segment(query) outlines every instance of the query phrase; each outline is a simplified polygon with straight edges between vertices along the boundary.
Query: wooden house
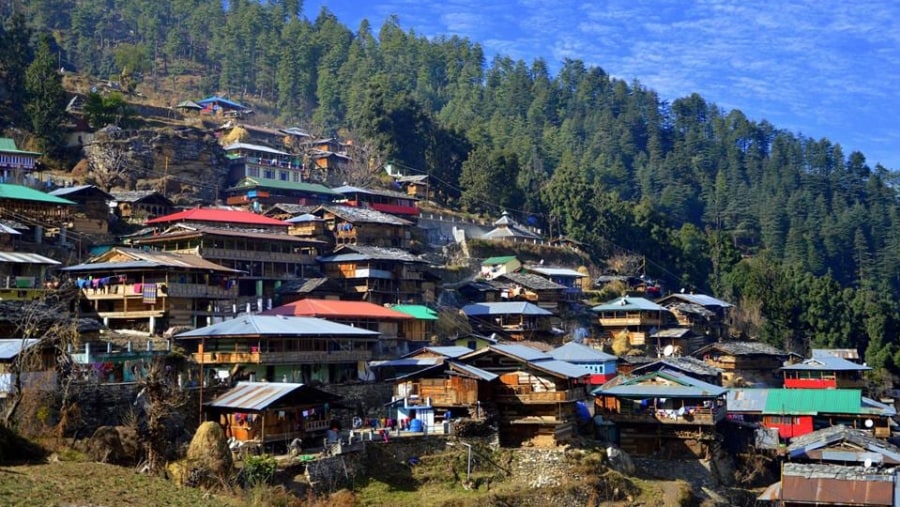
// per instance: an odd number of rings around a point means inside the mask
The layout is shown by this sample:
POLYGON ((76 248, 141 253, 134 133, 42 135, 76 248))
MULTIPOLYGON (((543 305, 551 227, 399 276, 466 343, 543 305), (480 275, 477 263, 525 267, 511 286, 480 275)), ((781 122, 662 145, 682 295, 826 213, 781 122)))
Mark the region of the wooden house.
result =
POLYGON ((0 399, 5 398, 15 391, 15 377, 18 371, 22 373, 20 379, 24 388, 35 388, 48 391, 56 390, 56 370, 55 349, 37 338, 2 338, 0 342, 0 399))
POLYGON ((780 369, 788 356, 786 352, 761 342, 741 341, 732 342, 718 342, 707 345, 694 352, 692 356, 702 360, 706 363, 721 369, 723 373, 722 379, 723 385, 730 386, 780 387, 782 383, 780 369))
POLYGON ((878 438, 887 438, 891 435, 892 419, 897 413, 894 408, 862 396, 862 392, 857 389, 751 389, 731 388, 728 394, 728 418, 747 423, 756 423, 766 428, 777 430, 781 440, 788 440, 810 433, 816 429, 840 424, 870 431, 878 438))
POLYGON ((243 381, 202 407, 207 420, 216 421, 221 425, 227 437, 242 442, 252 442, 262 446, 278 444, 286 448, 296 437, 309 442, 324 436, 334 417, 329 407, 342 398, 302 383, 260 382, 243 381))
POLYGON ((391 309, 415 317, 410 321, 406 321, 402 322, 398 333, 398 336, 412 342, 427 342, 434 336, 435 330, 435 324, 439 317, 437 312, 428 306, 422 305, 415 305, 399 304, 390 306, 391 309))
POLYGON ((675 317, 681 327, 690 327, 699 335, 704 335, 716 340, 726 339, 730 322, 733 305, 708 295, 685 293, 674 293, 657 300, 657 303, 669 309, 675 317))
POLYGON ((319 204, 310 205, 306 205, 287 202, 281 202, 272 205, 265 210, 262 215, 276 220, 285 221, 298 216, 308 214, 319 206, 319 204))
POLYGON ((830 464, 786 462, 781 465, 781 480, 767 488, 756 500, 756 506, 799 507, 812 505, 849 507, 854 506, 896 506, 900 501, 897 474, 895 468, 874 468, 862 466, 842 466, 830 464))
POLYGON ((548 340, 553 336, 551 320, 553 313, 529 302, 516 302, 475 303, 464 306, 461 311, 468 317, 474 331, 484 334, 496 333, 514 341, 531 340, 548 340))
POLYGON ((419 199, 426 200, 429 198, 429 175, 419 175, 395 176, 393 178, 398 187, 412 197, 419 199))
POLYGON ((424 346, 395 359, 369 361, 369 366, 375 373, 377 380, 394 379, 440 364, 448 360, 455 359, 469 353, 474 349, 462 346, 424 346))
POLYGON ((617 369, 618 357, 604 352, 598 349, 574 342, 569 342, 549 351, 548 354, 555 359, 583 367, 591 372, 588 383, 594 385, 600 385, 606 383, 617 375, 617 369))
POLYGON ((326 277, 314 277, 310 278, 297 278, 283 282, 275 291, 275 304, 278 306, 285 304, 291 303, 298 300, 310 298, 316 299, 339 300, 343 294, 343 289, 336 281, 326 277))
POLYGON ((337 152, 314 149, 308 149, 305 155, 309 162, 311 178, 326 181, 332 181, 336 179, 335 175, 348 168, 351 164, 353 160, 346 152, 337 152))
POLYGON ((645 298, 628 296, 624 296, 596 306, 590 309, 598 315, 598 320, 602 330, 602 337, 608 339, 623 334, 627 336, 629 346, 635 348, 641 348, 649 345, 649 336, 655 331, 661 328, 667 327, 672 318, 671 313, 665 308, 645 298))
POLYGON ((507 256, 496 256, 485 259, 481 262, 480 277, 486 280, 490 280, 500 276, 518 271, 522 267, 522 263, 518 260, 516 256, 509 255, 507 256))
POLYGON ((330 255, 317 258, 325 275, 336 280, 343 286, 348 298, 363 300, 382 305, 389 303, 427 304, 435 301, 436 278, 427 271, 428 261, 403 249, 357 245, 341 245, 330 255))
POLYGON ((148 220, 172 214, 174 207, 173 202, 159 192, 148 190, 144 191, 111 191, 115 204, 115 212, 118 217, 128 223, 141 224, 148 220))
POLYGON ((649 335, 650 343, 655 345, 655 351, 658 356, 671 355, 689 355, 710 342, 705 335, 699 335, 690 328, 680 327, 669 328, 659 329, 649 335))
POLYGON ((344 196, 343 204, 356 207, 369 208, 411 220, 416 220, 420 212, 417 204, 418 200, 404 193, 387 189, 365 188, 345 185, 332 189, 344 196))
POLYGON ((690 356, 679 357, 673 356, 659 358, 653 361, 635 365, 630 371, 629 375, 636 376, 663 369, 676 372, 702 381, 712 385, 722 386, 722 370, 690 356))
MULTIPOLYGON (((255 212, 259 212, 274 204, 281 203, 294 203, 302 205, 318 205, 332 200, 337 194, 321 184, 304 181, 297 181, 248 176, 241 179, 233 186, 225 190, 227 205, 244 207, 255 212)), ((287 174, 288 169, 271 169, 280 176, 282 172, 286 178, 293 178, 294 174, 287 174)))
POLYGON ((840 357, 823 355, 816 358, 811 358, 795 364, 784 366, 780 368, 784 375, 783 384, 785 388, 840 389, 865 389, 867 384, 865 377, 865 372, 870 371, 870 367, 849 361, 840 357))
POLYGON ((415 316, 383 306, 363 301, 351 301, 312 299, 307 298, 299 300, 262 312, 263 315, 272 315, 316 317, 358 328, 379 332, 379 342, 373 352, 376 358, 395 357, 409 352, 411 347, 407 336, 401 337, 401 327, 416 320, 415 316))
POLYGON ((500 301, 501 289, 488 282, 474 280, 463 284, 457 290, 460 296, 465 300, 472 303, 490 303, 500 301))
POLYGON ((10 138, 0 137, 0 183, 8 184, 27 185, 31 185, 35 183, 35 179, 33 174, 37 169, 37 159, 41 157, 42 153, 27 151, 18 149, 14 140, 10 138))
POLYGON ((481 407, 487 406, 496 411, 499 419, 499 433, 501 445, 519 446, 527 442, 537 446, 550 446, 570 441, 575 436, 576 422, 576 404, 589 398, 585 384, 591 372, 581 366, 554 359, 550 355, 530 347, 514 344, 489 346, 460 357, 459 362, 499 376, 487 398, 481 401, 481 407))
POLYGON ((242 104, 223 97, 215 96, 211 96, 195 102, 202 107, 201 114, 207 114, 215 116, 238 116, 252 112, 250 108, 242 104))
POLYGON ((293 236, 309 238, 328 243, 330 245, 334 245, 334 238, 332 232, 328 230, 326 221, 319 217, 310 213, 305 213, 284 220, 289 224, 288 233, 293 236))
POLYGON ((207 368, 214 372, 219 371, 233 378, 244 378, 253 375, 260 380, 308 383, 312 382, 333 383, 370 379, 366 364, 372 357, 379 337, 377 332, 310 317, 245 314, 238 317, 176 335, 176 339, 182 342, 199 368, 207 368))
POLYGON ((561 299, 568 303, 576 302, 581 300, 583 296, 583 284, 588 281, 588 275, 572 269, 539 265, 525 265, 524 270, 544 278, 563 287, 561 299))
POLYGON ((334 245, 363 245, 393 248, 408 248, 410 243, 412 222, 387 213, 383 213, 374 209, 340 205, 322 205, 309 213, 324 219, 326 228, 331 233, 334 245))
POLYGON ((488 282, 501 290, 501 301, 527 301, 552 312, 560 311, 560 302, 564 300, 566 287, 541 276, 525 272, 516 272, 500 275, 488 282))
POLYGON ((15 300, 26 301, 40 299, 47 293, 50 270, 62 264, 60 262, 38 254, 24 252, 0 251, 0 300, 6 301, 15 300))
POLYGON ((810 352, 810 357, 816 359, 822 357, 837 357, 859 364, 864 364, 858 350, 854 348, 838 349, 819 349, 813 348, 810 352))
POLYGON ((33 229, 34 235, 31 239, 36 243, 41 243, 45 236, 56 235, 60 241, 65 241, 64 234, 75 206, 73 201, 49 194, 22 185, 0 183, 0 218, 17 221, 29 226, 33 229))
POLYGON ((238 271, 205 260, 199 256, 116 247, 84 263, 60 269, 75 277, 87 309, 98 316, 109 327, 123 327, 133 329, 140 322, 151 334, 175 326, 204 326, 213 319, 234 314, 232 306, 238 295, 236 280, 238 271))
POLYGON ((73 201, 76 205, 71 215, 72 229, 76 232, 88 234, 107 234, 109 229, 108 225, 111 214, 110 203, 115 200, 112 195, 93 185, 82 185, 61 188, 51 191, 50 195, 64 198, 73 201))
POLYGON ((595 397, 595 414, 614 423, 618 430, 618 444, 627 452, 644 455, 659 453, 670 457, 705 456, 716 438, 716 426, 726 418, 726 388, 710 384, 681 373, 664 368, 632 377, 619 377, 592 391, 595 397))

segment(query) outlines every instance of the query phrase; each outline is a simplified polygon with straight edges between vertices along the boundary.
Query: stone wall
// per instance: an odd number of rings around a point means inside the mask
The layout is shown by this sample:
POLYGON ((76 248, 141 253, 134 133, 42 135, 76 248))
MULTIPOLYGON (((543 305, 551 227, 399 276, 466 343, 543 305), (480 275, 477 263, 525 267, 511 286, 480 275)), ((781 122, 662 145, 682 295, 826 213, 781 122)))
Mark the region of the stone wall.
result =
POLYGON ((343 429, 349 429, 353 417, 386 417, 385 405, 391 401, 393 392, 393 383, 379 382, 377 383, 335 384, 319 386, 322 390, 342 397, 341 401, 334 408, 334 415, 341 423, 343 429))

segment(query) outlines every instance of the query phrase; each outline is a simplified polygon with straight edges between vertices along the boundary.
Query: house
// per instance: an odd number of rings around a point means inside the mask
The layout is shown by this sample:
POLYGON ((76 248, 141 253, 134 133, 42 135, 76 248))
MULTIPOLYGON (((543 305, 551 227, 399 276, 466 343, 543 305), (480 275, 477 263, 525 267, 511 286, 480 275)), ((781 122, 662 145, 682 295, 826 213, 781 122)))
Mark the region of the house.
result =
POLYGON ((15 184, 21 185, 32 184, 36 181, 33 174, 37 167, 37 159, 42 156, 42 153, 27 151, 18 149, 14 140, 10 138, 0 137, 0 183, 15 184))
POLYGON ((306 151, 305 157, 309 160, 310 170, 310 178, 326 182, 336 180, 336 174, 348 168, 352 162, 352 158, 344 152, 335 152, 316 149, 313 148, 306 151))
POLYGON ((514 256, 494 256, 486 259, 482 261, 480 274, 482 278, 489 280, 502 275, 518 271, 522 267, 522 263, 514 256))
POLYGON ((497 333, 511 340, 518 341, 536 339, 548 339, 553 336, 551 320, 553 313, 529 302, 516 301, 515 302, 475 303, 464 306, 461 311, 470 319, 473 329, 482 334, 488 334, 497 333))
POLYGON ((539 275, 525 272, 516 272, 499 275, 488 282, 501 290, 500 296, 502 300, 514 301, 519 300, 529 301, 547 310, 554 312, 560 309, 560 301, 564 301, 565 287, 539 275))
POLYGON ((876 437, 887 438, 891 435, 892 418, 897 412, 891 407, 862 396, 861 390, 854 389, 754 389, 732 388, 728 394, 728 418, 746 423, 756 423, 763 427, 778 431, 779 437, 784 441, 810 433, 816 429, 840 424, 873 432, 876 437))
POLYGON ((143 190, 145 191, 116 191, 110 192, 114 199, 116 215, 127 223, 142 224, 148 220, 167 215, 173 212, 174 208, 173 202, 158 191, 143 190))
POLYGON ((66 267, 60 270, 75 277, 87 309, 99 316, 108 327, 123 327, 133 329, 140 322, 151 334, 174 326, 202 326, 214 319, 235 314, 232 306, 238 295, 236 280, 237 271, 208 261, 196 255, 191 255, 116 247, 84 263, 66 267))
POLYGON ((495 333, 489 336, 484 336, 473 333, 462 334, 449 340, 449 343, 455 346, 464 347, 473 350, 478 350, 493 345, 498 345, 500 341, 495 333))
POLYGON ((56 371, 55 350, 51 347, 47 347, 41 344, 41 340, 36 338, 1 338, 0 343, 0 399, 5 398, 15 392, 15 377, 17 372, 21 371, 20 379, 24 388, 36 387, 40 389, 51 390, 56 389, 56 371))
POLYGON ((459 295, 467 301, 474 303, 487 303, 500 301, 500 297, 502 290, 489 282, 474 280, 463 284, 456 289, 459 295))
POLYGON ((494 345, 474 351, 458 358, 458 362, 499 376, 496 382, 490 383, 491 388, 486 398, 479 397, 481 407, 496 411, 499 421, 499 435, 501 445, 519 446, 527 442, 536 446, 550 446, 570 441, 574 437, 576 428, 576 404, 589 398, 585 382, 592 373, 584 367, 555 359, 550 355, 522 344, 494 345))
POLYGON ((275 305, 287 304, 301 299, 312 298, 317 299, 340 300, 343 294, 343 288, 335 281, 326 277, 315 277, 311 278, 298 278, 285 281, 275 290, 275 305))
POLYGON ((730 314, 734 305, 708 295, 687 293, 674 293, 657 300, 657 303, 669 309, 675 317, 681 327, 690 327, 699 335, 709 336, 713 339, 720 340, 727 338, 727 334, 730 323, 730 314))
POLYGON ((268 381, 336 383, 369 378, 366 363, 372 359, 378 337, 377 332, 310 317, 246 314, 205 327, 178 334, 174 337, 183 343, 193 359, 203 371, 222 377, 242 378, 251 376, 268 381))
POLYGON ((524 270, 542 277, 556 284, 563 286, 562 300, 570 303, 578 301, 582 298, 583 294, 584 283, 588 281, 588 275, 575 270, 559 267, 553 267, 541 265, 525 265, 524 270))
POLYGON ((804 388, 823 389, 846 388, 865 389, 867 384, 864 374, 872 368, 836 356, 826 355, 820 355, 820 357, 807 359, 799 363, 781 367, 784 377, 783 383, 785 388, 804 388))
POLYGON ((47 293, 47 282, 50 274, 49 270, 62 264, 60 262, 38 254, 23 252, 0 251, 0 300, 22 300, 26 301, 39 299, 47 293))
POLYGON ((789 355, 785 352, 762 342, 742 341, 712 343, 700 348, 691 355, 723 371, 722 379, 723 385, 730 386, 780 387, 782 383, 780 369, 789 355))
POLYGON ((202 407, 207 420, 216 421, 222 426, 226 437, 242 442, 251 442, 264 446, 268 444, 286 444, 298 438, 308 443, 315 438, 324 436, 333 418, 330 408, 341 397, 301 383, 263 382, 243 381, 202 407))
POLYGON ((324 220, 326 228, 331 233, 334 245, 363 245, 393 248, 407 248, 410 243, 412 222, 393 215, 372 209, 341 205, 322 205, 309 213, 324 220))
POLYGON ((642 375, 646 373, 663 369, 680 373, 713 385, 722 386, 722 370, 706 363, 698 359, 688 356, 683 357, 669 356, 635 366, 631 370, 629 375, 636 376, 642 375))
MULTIPOLYGON (((473 350, 462 346, 424 346, 396 359, 370 361, 369 366, 376 374, 376 379, 396 379, 400 377, 409 375, 470 353, 473 350)), ((414 391, 408 390, 403 392, 418 394, 414 391)), ((395 395, 399 392, 395 388, 395 395)), ((407 406, 415 403, 406 403, 407 406)))
POLYGON ((250 108, 237 102, 218 96, 211 96, 196 102, 199 105, 203 107, 201 114, 222 115, 236 115, 250 113, 250 108))
POLYGON ((838 357, 858 364, 862 364, 862 359, 857 349, 853 348, 841 349, 819 349, 813 348, 811 351, 811 358, 829 357, 838 357))
POLYGON ((262 312, 263 315, 273 315, 311 317, 316 317, 361 329, 366 329, 380 333, 378 347, 373 351, 377 359, 386 356, 392 357, 407 353, 410 349, 409 341, 405 336, 401 337, 401 328, 408 322, 412 322, 417 319, 411 315, 382 306, 363 301, 319 300, 321 299, 302 299, 262 312))
POLYGON ((227 145, 223 148, 229 161, 229 180, 233 182, 241 182, 248 178, 259 184, 261 182, 302 182, 307 180, 302 162, 299 156, 278 149, 256 144, 240 142, 236 142, 227 145))
POLYGON ((17 221, 33 228, 34 232, 33 241, 40 244, 45 236, 57 236, 60 242, 65 242, 65 232, 75 205, 73 201, 49 194, 21 185, 0 183, 0 218, 17 221))
POLYGON ((129 339, 123 343, 123 337, 107 329, 98 338, 87 340, 82 335, 80 352, 74 349, 68 353, 72 361, 80 373, 83 380, 104 383, 139 382, 145 379, 153 363, 157 360, 164 360, 172 353, 171 340, 153 336, 136 344, 133 335, 126 335, 129 339))
POLYGON ((302 204, 298 204, 287 202, 283 202, 274 204, 264 211, 261 215, 278 220, 285 221, 303 215, 308 214, 319 206, 319 204, 308 205, 302 204))
POLYGON ((147 247, 177 253, 187 253, 200 256, 209 261, 243 272, 238 282, 239 296, 266 300, 274 298, 276 290, 286 281, 312 274, 320 275, 315 258, 327 246, 322 241, 288 235, 288 223, 245 211, 205 208, 194 208, 148 221, 147 225, 159 227, 161 232, 133 239, 132 244, 137 247, 147 247))
POLYGON ((344 196, 343 204, 356 207, 369 208, 411 220, 416 220, 419 215, 418 200, 404 193, 385 189, 363 188, 349 185, 345 185, 332 189, 344 196))
MULTIPOLYGON (((317 183, 256 177, 243 177, 234 186, 225 190, 226 200, 226 205, 245 207, 255 212, 259 212, 271 205, 279 203, 295 203, 303 205, 315 205, 331 201, 336 194, 326 187, 317 183)), ((279 173, 287 170, 279 170, 279 173)))
POLYGON ((650 342, 654 344, 658 356, 689 355, 708 343, 707 337, 703 335, 698 335, 691 328, 679 327, 668 328, 660 329, 650 334, 650 342))
POLYGON ((726 419, 726 388, 707 383, 682 373, 663 368, 632 377, 620 376, 592 391, 595 398, 595 414, 615 424, 618 430, 617 443, 625 451, 641 455, 660 453, 666 456, 679 457, 690 455, 701 457, 707 454, 717 437, 716 426, 726 419))
POLYGON ((633 348, 640 348, 650 345, 648 341, 649 336, 659 329, 667 326, 671 318, 671 313, 665 308, 647 299, 640 297, 624 296, 596 306, 590 309, 598 315, 599 323, 602 328, 602 338, 611 339, 617 336, 627 336, 628 345, 633 348))
POLYGON ((427 200, 429 197, 429 175, 424 175, 393 176, 396 185, 412 197, 419 199, 427 200))
POLYGON ((407 303, 418 304, 431 303, 435 301, 436 278, 427 272, 428 263, 425 259, 401 249, 358 245, 340 245, 331 254, 317 258, 325 275, 341 283, 348 297, 383 305, 387 303, 407 303))
POLYGON ((404 321, 399 331, 399 336, 410 341, 426 342, 434 336, 435 330, 435 324, 439 318, 438 313, 430 307, 423 305, 398 304, 389 306, 393 310, 410 315, 415 319, 411 321, 404 321))
POLYGON ((786 449, 786 457, 791 461, 804 462, 828 462, 846 465, 864 465, 869 460, 869 466, 895 466, 900 465, 900 448, 882 439, 874 437, 870 430, 855 428, 839 424, 820 429, 805 435, 793 438, 786 449))
POLYGON ((108 223, 111 215, 110 204, 115 199, 112 195, 93 185, 80 185, 78 186, 64 187, 51 191, 50 195, 64 198, 73 201, 76 205, 71 216, 73 230, 80 233, 93 234, 108 234, 108 223))
POLYGON ((541 236, 521 226, 510 216, 508 212, 504 211, 501 217, 493 223, 494 229, 484 234, 481 239, 496 241, 506 241, 517 242, 536 243, 543 240, 541 236))
POLYGON ((591 372, 588 383, 594 385, 600 385, 606 383, 617 375, 617 369, 618 357, 573 341, 552 349, 547 353, 554 359, 581 366, 591 372))
POLYGON ((289 225, 288 233, 293 236, 313 239, 325 242, 331 245, 335 244, 332 232, 327 229, 326 221, 319 217, 309 213, 305 213, 285 220, 289 225))

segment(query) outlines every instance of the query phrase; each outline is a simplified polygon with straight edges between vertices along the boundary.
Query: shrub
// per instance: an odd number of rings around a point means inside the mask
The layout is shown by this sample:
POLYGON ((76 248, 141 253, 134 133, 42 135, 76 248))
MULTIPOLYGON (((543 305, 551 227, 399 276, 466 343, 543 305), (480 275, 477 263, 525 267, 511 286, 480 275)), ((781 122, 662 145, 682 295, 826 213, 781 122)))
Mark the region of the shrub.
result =
POLYGON ((249 486, 252 486, 269 483, 273 478, 277 469, 277 460, 271 455, 247 456, 244 461, 242 470, 245 483, 249 486))

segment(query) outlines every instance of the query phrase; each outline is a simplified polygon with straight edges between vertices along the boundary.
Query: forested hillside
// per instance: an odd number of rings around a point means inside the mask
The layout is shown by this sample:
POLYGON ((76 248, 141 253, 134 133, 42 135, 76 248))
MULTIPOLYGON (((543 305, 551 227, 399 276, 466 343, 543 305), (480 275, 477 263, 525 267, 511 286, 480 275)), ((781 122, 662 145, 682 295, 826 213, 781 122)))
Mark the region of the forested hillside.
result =
MULTIPOLYGON (((313 21, 302 17, 300 0, 229 1, 227 11, 219 0, 29 0, 22 8, 36 42, 41 33, 52 33, 58 58, 67 69, 97 76, 140 73, 147 79, 192 74, 201 76, 199 89, 185 90, 185 95, 223 94, 274 114, 284 125, 300 125, 318 132, 342 132, 371 148, 374 158, 432 176, 437 193, 446 204, 474 212, 509 210, 525 220, 582 242, 597 261, 625 252, 646 256, 648 273, 665 281, 669 289, 709 291, 738 304, 746 333, 801 352, 810 345, 861 348, 870 364, 892 368, 900 364, 897 336, 900 325, 895 299, 900 293, 900 218, 893 170, 868 165, 863 153, 844 153, 838 141, 806 138, 735 111, 724 111, 695 94, 669 101, 638 83, 611 78, 603 69, 567 59, 554 75, 545 61, 523 62, 501 56, 488 63, 478 42, 454 37, 427 39, 389 19, 376 29, 367 22, 352 30, 324 9, 313 21)), ((0 64, 7 73, 14 59, 8 50, 0 64)), ((14 41, 18 28, 8 22, 4 36, 14 41)))

